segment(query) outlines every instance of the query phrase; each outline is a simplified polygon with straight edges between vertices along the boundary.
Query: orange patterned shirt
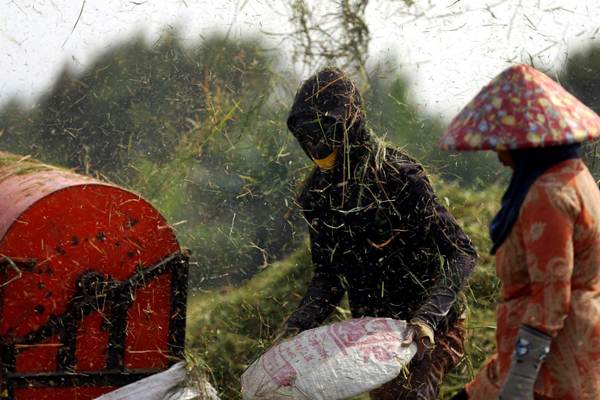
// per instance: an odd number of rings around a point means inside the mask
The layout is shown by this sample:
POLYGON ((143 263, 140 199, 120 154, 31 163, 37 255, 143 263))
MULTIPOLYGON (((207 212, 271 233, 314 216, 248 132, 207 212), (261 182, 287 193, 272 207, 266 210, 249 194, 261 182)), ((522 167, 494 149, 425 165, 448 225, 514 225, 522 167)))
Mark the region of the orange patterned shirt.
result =
POLYGON ((521 207, 519 215, 509 235, 496 253, 496 273, 502 284, 497 314, 497 329, 496 334, 497 352, 467 387, 469 399, 494 400, 509 368, 519 325, 526 324, 553 337, 550 353, 544 362, 536 383, 536 394, 556 399, 600 399, 600 190, 582 160, 574 159, 557 164, 541 175, 531 187, 521 207))

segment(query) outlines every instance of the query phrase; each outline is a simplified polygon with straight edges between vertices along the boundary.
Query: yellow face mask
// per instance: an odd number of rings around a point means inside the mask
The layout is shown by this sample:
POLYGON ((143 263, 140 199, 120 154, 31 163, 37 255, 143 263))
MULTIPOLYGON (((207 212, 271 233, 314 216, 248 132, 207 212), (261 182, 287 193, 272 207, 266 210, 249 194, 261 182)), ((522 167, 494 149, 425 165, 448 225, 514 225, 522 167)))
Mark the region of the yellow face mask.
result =
POLYGON ((314 163, 322 170, 330 170, 334 167, 337 156, 337 151, 334 150, 331 154, 323 158, 319 159, 317 159, 313 158, 314 163))

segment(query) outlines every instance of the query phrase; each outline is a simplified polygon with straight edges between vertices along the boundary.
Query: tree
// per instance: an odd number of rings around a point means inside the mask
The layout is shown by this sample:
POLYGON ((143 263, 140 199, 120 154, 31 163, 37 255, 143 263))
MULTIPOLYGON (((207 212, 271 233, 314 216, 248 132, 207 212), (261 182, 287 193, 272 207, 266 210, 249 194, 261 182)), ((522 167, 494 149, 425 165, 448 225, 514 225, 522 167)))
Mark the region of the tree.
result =
POLYGON ((368 63, 368 55, 371 38, 367 17, 368 11, 373 7, 386 5, 385 9, 389 12, 394 11, 411 19, 425 17, 425 12, 416 8, 413 0, 394 2, 387 0, 330 0, 319 2, 312 2, 308 0, 293 0, 288 7, 289 20, 295 29, 284 38, 291 41, 295 50, 292 58, 302 61, 311 72, 325 65, 336 65, 350 74, 358 83, 367 100, 371 125, 377 133, 393 144, 402 148, 444 176, 467 185, 487 186, 497 178, 497 170, 490 154, 470 154, 462 157, 438 150, 437 141, 443 130, 443 123, 441 117, 419 110, 408 92, 408 81, 391 60, 380 60, 368 63))
MULTIPOLYGON (((586 105, 600 115, 600 45, 596 44, 577 52, 570 56, 566 64, 560 72, 559 77, 560 83, 586 105)), ((592 172, 596 177, 600 176, 600 163, 597 161, 600 156, 600 150, 596 142, 583 144, 584 157, 588 166, 592 172)))
POLYGON ((184 47, 175 32, 164 36, 152 46, 138 36, 102 54, 81 74, 64 71, 51 89, 32 110, 24 110, 17 103, 0 112, 0 123, 6 133, 0 137, 0 146, 10 151, 32 152, 46 161, 74 168, 81 173, 104 176, 139 192, 161 210, 170 222, 176 223, 182 243, 192 249, 197 263, 203 266, 192 273, 192 285, 207 280, 212 285, 227 282, 235 284, 291 251, 303 237, 294 233, 297 214, 292 213, 294 186, 304 167, 297 146, 283 129, 286 109, 273 100, 277 75, 272 68, 276 60, 256 39, 233 41, 217 34, 189 47, 184 47))
POLYGON ((121 181, 129 160, 141 154, 157 163, 167 160, 183 134, 194 127, 193 121, 206 119, 210 113, 214 97, 222 94, 217 90, 225 90, 249 101, 244 92, 266 82, 268 88, 270 61, 256 41, 250 40, 244 43, 236 43, 217 37, 210 38, 194 48, 185 49, 174 32, 165 35, 154 45, 149 45, 139 36, 100 55, 94 63, 79 76, 65 69, 52 89, 38 104, 40 115, 35 128, 38 133, 35 141, 43 150, 42 157, 77 169, 85 173, 101 172, 121 181))

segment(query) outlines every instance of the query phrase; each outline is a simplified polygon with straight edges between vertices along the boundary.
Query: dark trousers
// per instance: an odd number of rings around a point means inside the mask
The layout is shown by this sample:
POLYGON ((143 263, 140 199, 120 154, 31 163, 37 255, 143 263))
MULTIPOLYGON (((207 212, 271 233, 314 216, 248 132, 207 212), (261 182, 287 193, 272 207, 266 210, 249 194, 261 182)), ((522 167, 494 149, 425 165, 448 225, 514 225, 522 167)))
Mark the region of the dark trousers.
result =
MULTIPOLYGON (((462 390, 453 396, 450 400, 469 400, 469 397, 465 389, 462 389, 462 390)), ((534 396, 534 400, 552 400, 551 398, 535 394, 534 396)))
POLYGON ((460 361, 464 354, 464 345, 466 333, 464 319, 460 319, 446 332, 435 336, 435 346, 431 353, 420 360, 413 359, 409 365, 407 374, 401 374, 393 380, 374 390, 369 394, 372 400, 435 400, 439 392, 439 388, 445 375, 460 361))

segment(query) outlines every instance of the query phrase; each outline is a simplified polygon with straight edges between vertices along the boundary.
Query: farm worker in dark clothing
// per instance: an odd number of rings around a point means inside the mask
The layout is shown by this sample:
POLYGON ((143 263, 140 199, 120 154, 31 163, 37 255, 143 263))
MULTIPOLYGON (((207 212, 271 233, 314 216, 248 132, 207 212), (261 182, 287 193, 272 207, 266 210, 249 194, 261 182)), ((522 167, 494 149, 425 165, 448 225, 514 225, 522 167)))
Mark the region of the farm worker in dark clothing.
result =
POLYGON ((306 153, 317 166, 305 184, 299 202, 309 226, 314 275, 305 295, 296 311, 287 319, 286 332, 293 333, 316 327, 324 321, 347 292, 353 317, 388 317, 410 321, 409 326, 419 344, 419 352, 409 366, 410 373, 406 378, 402 376, 372 392, 372 397, 378 399, 436 399, 441 379, 461 358, 464 348, 464 324, 457 298, 476 262, 476 253, 469 239, 446 209, 439 202, 422 168, 416 161, 397 150, 387 148, 372 139, 367 128, 360 95, 353 82, 338 69, 327 68, 309 78, 298 90, 287 122, 288 126, 306 153))
POLYGON ((600 137, 600 117, 544 74, 527 65, 515 65, 505 70, 484 88, 453 120, 440 142, 443 148, 457 150, 497 150, 500 161, 514 171, 503 199, 501 209, 490 225, 490 232, 496 259, 496 273, 502 284, 497 312, 496 351, 479 373, 455 399, 548 400, 600 400, 600 193, 597 183, 579 156, 579 143, 600 137))

